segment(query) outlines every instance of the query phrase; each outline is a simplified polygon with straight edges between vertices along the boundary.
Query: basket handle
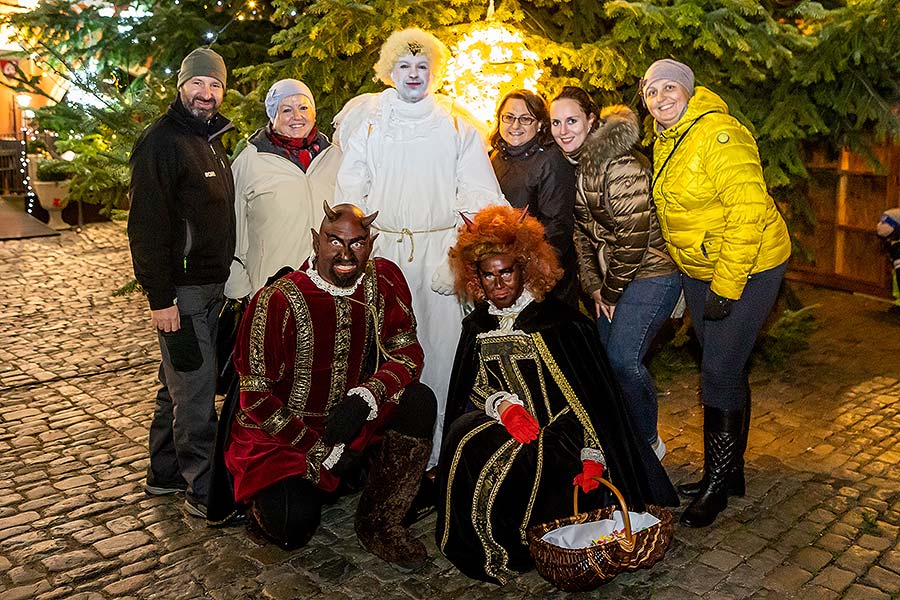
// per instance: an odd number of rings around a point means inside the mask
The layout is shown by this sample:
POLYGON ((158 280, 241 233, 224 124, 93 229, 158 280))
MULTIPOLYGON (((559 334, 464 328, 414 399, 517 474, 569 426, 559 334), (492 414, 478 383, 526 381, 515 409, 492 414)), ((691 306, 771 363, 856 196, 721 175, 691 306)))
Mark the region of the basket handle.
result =
MULTIPOLYGON (((619 490, 609 481, 597 476, 591 478, 607 487, 613 492, 621 506, 625 530, 625 538, 616 541, 622 549, 627 552, 633 551, 635 547, 635 541, 631 526, 628 508, 624 499, 619 490)), ((579 514, 578 507, 578 492, 580 486, 575 484, 573 494, 573 502, 574 514, 577 518, 579 514)))

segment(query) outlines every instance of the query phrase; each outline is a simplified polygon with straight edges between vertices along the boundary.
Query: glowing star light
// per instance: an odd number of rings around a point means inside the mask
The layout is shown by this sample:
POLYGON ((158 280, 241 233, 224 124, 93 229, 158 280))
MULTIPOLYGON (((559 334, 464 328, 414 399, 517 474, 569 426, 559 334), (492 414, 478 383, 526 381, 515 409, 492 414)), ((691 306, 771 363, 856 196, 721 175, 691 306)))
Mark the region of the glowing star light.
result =
POLYGON ((543 72, 538 54, 526 48, 522 34, 501 23, 489 22, 476 26, 453 46, 446 70, 444 85, 446 92, 478 119, 488 125, 493 125, 498 100, 510 90, 522 88, 534 91, 538 80, 543 72))

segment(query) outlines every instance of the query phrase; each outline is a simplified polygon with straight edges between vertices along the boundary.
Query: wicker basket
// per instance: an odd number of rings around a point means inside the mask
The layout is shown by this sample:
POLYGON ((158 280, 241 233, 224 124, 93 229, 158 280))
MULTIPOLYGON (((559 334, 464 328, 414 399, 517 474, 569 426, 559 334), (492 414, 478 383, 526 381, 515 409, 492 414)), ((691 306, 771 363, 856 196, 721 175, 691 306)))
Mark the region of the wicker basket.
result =
POLYGON ((532 526, 527 533, 530 552, 541 575, 559 589, 572 592, 590 591, 611 580, 619 573, 650 567, 663 558, 671 542, 674 532, 673 513, 662 507, 647 505, 647 511, 659 519, 660 523, 636 533, 632 533, 628 509, 620 492, 612 483, 600 478, 593 478, 613 491, 621 506, 625 524, 625 538, 581 549, 566 549, 541 540, 546 533, 563 526, 607 519, 611 519, 616 507, 612 506, 586 513, 578 513, 578 485, 574 491, 574 516, 547 523, 532 526))

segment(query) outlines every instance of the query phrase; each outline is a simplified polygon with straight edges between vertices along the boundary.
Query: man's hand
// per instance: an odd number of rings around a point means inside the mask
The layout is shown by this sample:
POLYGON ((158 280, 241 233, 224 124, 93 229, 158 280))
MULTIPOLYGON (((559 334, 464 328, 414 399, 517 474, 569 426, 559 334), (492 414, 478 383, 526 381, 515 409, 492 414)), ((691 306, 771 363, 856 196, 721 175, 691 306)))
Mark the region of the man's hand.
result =
POLYGON ((180 314, 176 305, 167 308, 158 310, 151 310, 151 320, 154 327, 164 332, 174 332, 180 330, 180 314))
POLYGON ((322 441, 326 444, 332 446, 339 443, 346 443, 353 439, 365 423, 370 412, 370 406, 362 397, 356 394, 350 394, 337 404, 325 418, 325 430, 322 436, 322 441))

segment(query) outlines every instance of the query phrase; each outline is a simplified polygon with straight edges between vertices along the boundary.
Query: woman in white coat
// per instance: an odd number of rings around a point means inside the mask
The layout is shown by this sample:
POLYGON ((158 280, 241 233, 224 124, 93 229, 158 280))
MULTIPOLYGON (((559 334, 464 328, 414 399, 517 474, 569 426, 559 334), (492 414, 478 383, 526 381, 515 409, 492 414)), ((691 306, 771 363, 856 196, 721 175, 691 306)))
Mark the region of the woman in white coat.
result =
POLYGON ((226 297, 238 299, 253 294, 265 285, 266 281, 283 267, 298 268, 312 252, 310 229, 318 228, 324 216, 323 203, 333 198, 336 175, 341 159, 341 151, 317 130, 315 119, 315 103, 312 92, 303 82, 295 79, 283 79, 270 86, 264 103, 270 123, 254 133, 232 165, 235 182, 235 207, 237 232, 235 256, 225 290, 226 297))

